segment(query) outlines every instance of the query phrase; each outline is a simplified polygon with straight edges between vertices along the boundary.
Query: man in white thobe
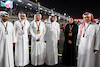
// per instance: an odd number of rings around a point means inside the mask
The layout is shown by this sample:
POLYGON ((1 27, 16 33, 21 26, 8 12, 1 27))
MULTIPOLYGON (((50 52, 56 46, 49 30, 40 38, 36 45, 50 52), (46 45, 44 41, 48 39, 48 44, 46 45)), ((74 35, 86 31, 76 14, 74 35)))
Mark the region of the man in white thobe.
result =
POLYGON ((15 41, 16 39, 15 46, 15 65, 18 66, 27 66, 25 65, 29 64, 29 45, 28 40, 29 26, 30 26, 29 22, 26 17, 26 14, 24 13, 19 13, 18 18, 19 16, 19 20, 15 22, 14 26, 15 32, 15 41))
POLYGON ((3 11, 1 11, 0 14, 0 19, 1 17, 0 24, 0 67, 14 67, 14 61, 13 54, 13 50, 14 36, 14 28, 12 23, 8 21, 9 14, 7 12, 3 11))
POLYGON ((46 25, 46 35, 45 36, 46 40, 45 38, 46 44, 46 58, 45 62, 46 64, 51 66, 57 64, 58 64, 58 46, 57 45, 59 40, 60 34, 60 24, 56 22, 57 20, 56 16, 53 15, 55 14, 51 14, 51 16, 49 16, 48 23, 46 25))
POLYGON ((99 40, 100 36, 99 33, 100 35, 99 31, 100 32, 99 28, 96 23, 93 22, 93 15, 91 13, 87 12, 86 11, 83 15, 83 19, 84 21, 79 27, 78 35, 77 40, 77 44, 76 44, 78 47, 78 60, 77 67, 95 67, 95 52, 96 54, 99 49, 99 40))
MULTIPOLYGON (((96 66, 94 67, 100 67, 100 50, 99 50, 96 55, 96 60, 95 64, 96 66)), ((100 29, 100 22, 98 25, 100 29)), ((99 22, 98 20, 97 22, 99 22)), ((100 33, 99 32, 99 34, 100 34, 100 33)), ((100 40, 100 39, 99 38, 99 40, 100 40)), ((100 49, 100 46, 99 47, 100 49)))
POLYGON ((35 16, 34 14, 34 19, 31 23, 30 28, 30 32, 32 36, 31 41, 31 64, 35 66, 39 65, 43 65, 44 63, 45 57, 45 53, 46 45, 44 41, 44 37, 46 30, 44 22, 41 21, 41 17, 42 18, 41 14, 36 14, 35 16))

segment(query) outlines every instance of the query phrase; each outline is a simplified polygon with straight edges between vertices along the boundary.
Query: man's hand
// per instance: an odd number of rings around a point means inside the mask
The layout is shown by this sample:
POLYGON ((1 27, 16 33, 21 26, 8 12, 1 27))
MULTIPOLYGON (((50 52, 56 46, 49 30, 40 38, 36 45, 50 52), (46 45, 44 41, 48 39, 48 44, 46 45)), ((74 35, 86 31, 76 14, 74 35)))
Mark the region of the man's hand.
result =
POLYGON ((37 41, 40 41, 40 38, 38 38, 37 41))
POLYGON ((67 43, 72 44, 72 41, 70 40, 67 41, 69 42, 67 43))

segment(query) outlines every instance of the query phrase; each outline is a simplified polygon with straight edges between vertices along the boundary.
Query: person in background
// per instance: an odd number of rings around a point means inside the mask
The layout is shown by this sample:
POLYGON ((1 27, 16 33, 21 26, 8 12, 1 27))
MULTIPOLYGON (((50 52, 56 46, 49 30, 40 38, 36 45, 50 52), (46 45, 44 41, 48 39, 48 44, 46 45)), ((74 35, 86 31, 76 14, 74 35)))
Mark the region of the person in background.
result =
POLYGON ((45 25, 48 21, 48 19, 45 19, 44 21, 45 25))

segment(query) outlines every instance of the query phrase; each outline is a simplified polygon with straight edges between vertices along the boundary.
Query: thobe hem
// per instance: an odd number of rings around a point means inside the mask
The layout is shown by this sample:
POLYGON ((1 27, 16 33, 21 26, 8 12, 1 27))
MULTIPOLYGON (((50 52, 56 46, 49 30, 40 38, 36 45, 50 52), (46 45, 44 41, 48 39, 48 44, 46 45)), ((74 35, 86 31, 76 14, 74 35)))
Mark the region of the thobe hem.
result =
POLYGON ((43 65, 45 63, 40 63, 34 64, 30 63, 35 66, 43 65))
POLYGON ((22 64, 15 64, 15 66, 25 66, 29 64, 29 61, 28 63, 22 64))
POLYGON ((51 66, 59 64, 58 63, 54 63, 50 64, 51 63, 46 63, 44 64, 51 66))

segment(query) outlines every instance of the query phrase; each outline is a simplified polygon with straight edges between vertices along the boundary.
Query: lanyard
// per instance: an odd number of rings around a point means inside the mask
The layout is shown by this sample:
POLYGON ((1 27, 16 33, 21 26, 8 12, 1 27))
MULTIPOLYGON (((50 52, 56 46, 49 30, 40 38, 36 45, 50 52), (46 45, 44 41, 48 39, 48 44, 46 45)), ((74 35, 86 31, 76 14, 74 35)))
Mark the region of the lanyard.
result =
POLYGON ((36 21, 38 28, 39 31, 40 24, 40 22, 38 26, 38 23, 36 21))
POLYGON ((70 32, 72 32, 72 29, 74 25, 70 26, 72 25, 69 25, 70 32))
POLYGON ((91 23, 89 23, 89 24, 85 30, 84 31, 83 38, 85 35, 85 33, 88 28, 89 27, 91 23))
POLYGON ((22 29, 22 31, 25 25, 25 21, 24 20, 24 25, 22 25, 21 20, 20 22, 22 29))
POLYGON ((2 23, 5 29, 6 32, 7 30, 8 23, 6 23, 6 27, 3 23, 2 21, 2 23))

